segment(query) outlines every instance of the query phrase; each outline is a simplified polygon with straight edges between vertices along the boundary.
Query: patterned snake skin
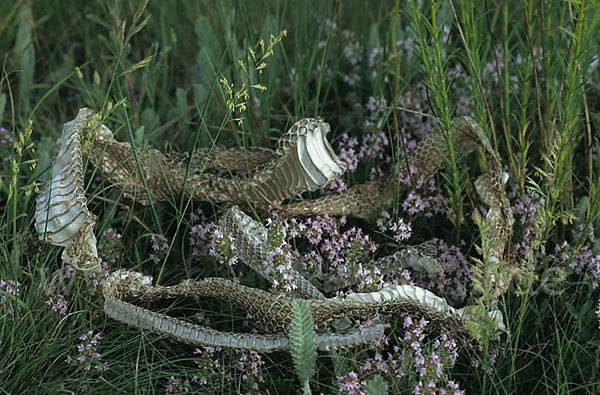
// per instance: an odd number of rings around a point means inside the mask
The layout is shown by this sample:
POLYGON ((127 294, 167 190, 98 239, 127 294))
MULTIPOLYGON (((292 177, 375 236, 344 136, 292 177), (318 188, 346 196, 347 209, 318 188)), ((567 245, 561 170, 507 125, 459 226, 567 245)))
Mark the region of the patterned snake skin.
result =
MULTIPOLYGON (((66 124, 57 146, 51 180, 38 198, 36 226, 41 238, 50 243, 66 247, 62 258, 80 269, 96 269, 98 263, 93 226, 96 220, 87 210, 83 188, 81 136, 90 136, 91 148, 87 155, 112 183, 122 188, 125 194, 144 204, 151 200, 166 200, 181 196, 228 204, 232 206, 220 219, 219 228, 233 240, 233 249, 241 260, 264 277, 271 279, 261 267, 269 253, 266 243, 266 229, 244 213, 243 208, 265 209, 275 201, 280 202, 294 198, 302 192, 316 190, 342 174, 347 168, 336 156, 326 138, 330 126, 319 120, 307 119, 297 122, 279 141, 277 149, 199 149, 191 155, 178 153, 164 154, 150 146, 137 146, 140 169, 129 143, 116 141, 108 128, 100 123, 90 109, 81 109, 76 119, 66 124), (221 177, 206 170, 225 170, 230 173, 243 172, 248 175, 238 178, 221 177), (67 152, 70 161, 60 160, 67 152)), ((292 304, 296 297, 305 299, 311 311, 316 328, 324 329, 346 317, 404 313, 423 316, 440 330, 460 332, 469 336, 467 322, 480 322, 484 317, 472 307, 452 308, 444 299, 416 286, 387 284, 381 291, 327 299, 320 290, 294 269, 289 273, 299 287, 289 295, 279 296, 219 278, 183 282, 171 287, 151 285, 151 278, 135 272, 121 270, 112 273, 103 286, 106 315, 135 327, 164 334, 187 343, 271 352, 288 348, 287 329, 293 317, 292 304), (227 301, 246 311, 274 334, 267 335, 225 333, 193 324, 136 306, 126 300, 155 300, 183 296, 203 296, 227 301)), ((451 127, 457 157, 478 146, 487 159, 488 170, 475 181, 476 191, 489 208, 485 221, 490 233, 489 247, 485 254, 491 262, 504 259, 507 242, 512 232, 513 217, 504 192, 504 179, 499 159, 482 130, 471 118, 463 117, 455 120, 451 127)), ((390 208, 394 201, 395 178, 390 174, 382 181, 356 185, 343 194, 278 206, 288 216, 327 214, 369 218, 374 212, 390 208)), ((419 176, 431 176, 445 166, 447 154, 446 131, 438 129, 431 132, 412 153, 409 162, 419 176)), ((373 262, 384 273, 407 267, 418 267, 435 274, 439 269, 438 254, 433 244, 426 242, 373 262)), ((379 324, 338 333, 317 333, 316 344, 319 349, 330 350, 353 346, 375 340, 385 326, 379 324)), ((504 292, 510 280, 510 272, 506 278, 496 278, 492 293, 498 296, 504 292)), ((501 330, 506 330, 500 310, 484 313, 501 330)), ((302 256, 288 245, 283 246, 295 262, 300 262, 302 256)))

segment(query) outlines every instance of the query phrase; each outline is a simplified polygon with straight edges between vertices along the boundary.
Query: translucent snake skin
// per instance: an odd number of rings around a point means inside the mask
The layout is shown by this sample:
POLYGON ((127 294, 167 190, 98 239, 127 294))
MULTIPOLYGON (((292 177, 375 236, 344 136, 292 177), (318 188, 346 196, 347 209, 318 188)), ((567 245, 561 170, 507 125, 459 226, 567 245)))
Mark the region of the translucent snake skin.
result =
MULTIPOLYGON (((65 248, 62 259, 81 270, 98 270, 99 262, 93 230, 96 218, 87 210, 82 167, 82 136, 87 136, 91 148, 86 153, 92 163, 114 184, 123 189, 125 195, 145 205, 149 200, 167 200, 182 196, 221 203, 231 206, 220 218, 218 228, 232 240, 232 247, 238 258, 264 277, 271 278, 261 267, 268 256, 265 227, 245 214, 245 208, 266 209, 275 202, 287 201, 306 191, 315 191, 342 174, 347 166, 338 159, 326 138, 330 126, 321 120, 307 119, 296 122, 279 141, 276 151, 259 148, 240 149, 202 148, 190 155, 182 153, 163 153, 149 146, 137 146, 134 151, 129 143, 118 142, 108 128, 100 123, 92 110, 84 108, 73 121, 66 123, 57 145, 50 180, 37 198, 36 228, 42 240, 65 248), (207 172, 216 169, 248 173, 245 178, 226 178, 207 172)), ((186 343, 270 352, 289 349, 287 330, 293 317, 292 304, 296 298, 306 299, 317 329, 316 344, 320 350, 332 350, 359 345, 375 340, 385 326, 380 324, 331 333, 326 328, 347 317, 405 313, 426 317, 438 330, 464 333, 468 338, 467 322, 481 322, 483 316, 473 307, 453 308, 442 298, 425 289, 416 286, 387 284, 378 292, 356 293, 329 299, 299 272, 292 270, 290 274, 298 286, 291 294, 283 296, 248 287, 220 278, 184 281, 174 286, 152 285, 150 277, 132 271, 120 270, 110 274, 103 285, 104 309, 107 316, 132 326, 162 334, 186 343), (139 307, 126 300, 156 300, 183 296, 204 296, 229 302, 249 313, 272 333, 265 335, 221 332, 139 307)), ((504 190, 504 179, 499 158, 480 127, 471 118, 463 117, 453 121, 454 147, 457 156, 478 147, 485 156, 488 170, 475 181, 477 193, 489 207, 485 222, 489 232, 489 244, 484 254, 491 262, 505 258, 507 244, 512 232, 513 218, 504 190)), ((326 214, 369 218, 375 212, 393 207, 395 191, 394 175, 388 175, 383 180, 356 185, 344 193, 277 206, 287 217, 326 214)), ((445 130, 437 129, 427 135, 407 159, 418 176, 429 177, 444 167, 448 153, 445 130)), ((431 243, 426 242, 373 262, 383 273, 418 266, 434 274, 439 268, 437 251, 431 243)), ((498 296, 506 291, 511 275, 511 270, 505 277, 494 279, 492 294, 498 296)), ((486 313, 499 330, 506 330, 501 311, 493 310, 486 313)), ((283 246, 295 262, 301 260, 301 255, 287 244, 283 246)))

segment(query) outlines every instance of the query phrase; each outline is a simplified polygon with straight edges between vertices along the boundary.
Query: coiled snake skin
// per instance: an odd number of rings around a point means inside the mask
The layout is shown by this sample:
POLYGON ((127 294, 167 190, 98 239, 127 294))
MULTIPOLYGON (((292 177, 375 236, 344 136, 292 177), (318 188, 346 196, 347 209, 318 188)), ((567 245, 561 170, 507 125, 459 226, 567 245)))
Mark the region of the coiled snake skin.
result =
MULTIPOLYGON (((321 120, 305 119, 298 122, 279 140, 276 151, 260 148, 244 149, 199 149, 191 155, 176 153, 164 154, 150 146, 137 146, 134 154, 130 144, 116 141, 108 128, 100 123, 93 111, 83 108, 73 121, 66 123, 57 145, 51 178, 37 199, 36 227, 41 238, 50 243, 65 247, 62 259, 81 270, 98 270, 99 264, 93 227, 96 219, 87 209, 83 183, 81 136, 87 136, 90 149, 86 154, 111 182, 123 189, 125 195, 145 204, 149 199, 166 200, 181 196, 224 203, 232 207, 219 219, 219 228, 233 240, 232 247, 240 259, 264 277, 271 278, 261 267, 269 253, 266 243, 266 228, 246 215, 242 208, 266 209, 272 203, 292 199, 302 192, 317 190, 343 173, 347 166, 338 159, 326 138, 330 126, 321 120), (246 171, 247 176, 240 178, 224 178, 208 172, 214 168, 234 172, 246 171)), ((120 270, 110 274, 103 285, 104 309, 108 316, 132 326, 164 334, 187 343, 270 352, 288 349, 287 329, 293 317, 292 305, 296 297, 306 299, 316 327, 323 329, 349 316, 406 313, 426 317, 436 328, 469 334, 466 323, 482 321, 482 317, 473 307, 453 308, 442 298, 425 289, 410 285, 387 284, 378 292, 353 294, 329 299, 298 271, 291 270, 290 274, 298 286, 290 295, 279 296, 220 278, 184 281, 175 286, 152 286, 150 277, 132 271, 120 270), (258 323, 268 328, 273 334, 263 335, 220 332, 133 305, 127 299, 154 300, 182 296, 205 296, 227 301, 250 313, 258 323)), ((500 161, 481 128, 469 117, 455 119, 451 126, 457 156, 479 146, 487 160, 488 170, 475 181, 476 191, 489 207, 485 222, 490 234, 489 250, 484 252, 490 261, 503 260, 507 243, 512 231, 513 218, 504 190, 500 161)), ((379 182, 369 182, 351 187, 346 193, 277 206, 288 216, 327 214, 369 218, 373 212, 390 208, 394 201, 394 176, 390 174, 379 182)), ((419 176, 430 176, 444 167, 448 153, 444 129, 431 131, 412 153, 408 161, 419 176)), ((373 262, 384 273, 409 266, 423 268, 434 274, 438 266, 435 248, 427 242, 373 262)), ((341 333, 318 333, 315 339, 318 349, 329 350, 359 345, 376 339, 385 326, 378 324, 341 333)), ((505 292, 511 273, 505 278, 497 278, 492 293, 497 296, 505 292)), ((486 314, 500 330, 506 330, 500 310, 493 310, 486 314)), ((300 261, 301 255, 286 243, 285 248, 294 261, 300 261)))

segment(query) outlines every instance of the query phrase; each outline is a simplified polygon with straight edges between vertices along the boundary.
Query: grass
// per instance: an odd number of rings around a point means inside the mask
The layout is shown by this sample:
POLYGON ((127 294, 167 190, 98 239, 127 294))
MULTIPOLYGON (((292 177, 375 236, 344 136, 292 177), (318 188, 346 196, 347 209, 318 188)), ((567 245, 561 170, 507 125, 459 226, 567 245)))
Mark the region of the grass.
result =
MULTIPOLYGON (((71 2, 57 1, 31 2, 0 2, 0 127, 0 392, 5 393, 140 393, 219 392, 294 393, 306 388, 325 393, 380 390, 385 385, 390 393, 412 392, 424 380, 435 380, 435 389, 459 387, 469 393, 597 393, 600 389, 600 244, 594 237, 600 233, 600 184, 597 130, 600 119, 599 1, 495 1, 376 2, 228 1, 145 2, 141 1, 71 2), (471 266, 484 240, 471 216, 481 206, 473 187, 474 177, 487 167, 482 153, 462 157, 454 154, 450 120, 458 115, 470 115, 483 127, 510 177, 506 187, 516 220, 508 258, 525 273, 499 301, 510 330, 499 342, 485 338, 481 352, 441 345, 435 335, 419 338, 412 362, 400 355, 419 328, 398 318, 386 333, 389 344, 355 349, 335 355, 318 354, 314 375, 304 374, 300 384, 289 353, 259 354, 199 349, 130 328, 104 317, 100 292, 85 275, 72 273, 61 263, 59 248, 40 243, 33 227, 36 191, 47 178, 54 143, 62 127, 84 105, 101 112, 119 140, 187 151, 212 145, 275 147, 275 140, 297 119, 320 116, 332 125, 332 144, 341 157, 359 159, 355 168, 340 181, 352 186, 394 166, 421 136, 438 123, 447 129, 448 167, 434 182, 443 199, 439 211, 432 204, 424 211, 409 216, 400 195, 398 206, 382 221, 404 221, 413 227, 409 245, 436 237, 461 250, 471 266), (367 368, 379 355, 389 370, 367 368), (442 358, 443 374, 433 374, 434 356, 442 358), (403 375, 391 373, 391 361, 403 364, 403 375), (420 377, 416 359, 422 357, 427 377, 420 377)), ((112 187, 86 162, 90 208, 98 217, 99 253, 111 270, 127 268, 152 274, 163 284, 210 276, 237 276, 250 286, 269 287, 242 265, 225 267, 191 241, 219 211, 216 205, 179 198, 143 206, 123 197, 118 187, 112 187), (206 219, 192 216, 201 209, 206 219)), ((330 235, 332 241, 349 234, 353 240, 335 257, 299 236, 295 240, 298 249, 323 259, 323 267, 335 269, 340 255, 354 268, 364 260, 393 253, 402 245, 393 239, 390 227, 383 231, 372 221, 349 220, 330 235), (365 250, 361 239, 379 245, 376 254, 365 250)), ((151 306, 155 309, 231 331, 244 330, 245 315, 231 306, 211 300, 180 300, 151 306)), ((433 203, 436 194, 422 189, 422 198, 433 203)))

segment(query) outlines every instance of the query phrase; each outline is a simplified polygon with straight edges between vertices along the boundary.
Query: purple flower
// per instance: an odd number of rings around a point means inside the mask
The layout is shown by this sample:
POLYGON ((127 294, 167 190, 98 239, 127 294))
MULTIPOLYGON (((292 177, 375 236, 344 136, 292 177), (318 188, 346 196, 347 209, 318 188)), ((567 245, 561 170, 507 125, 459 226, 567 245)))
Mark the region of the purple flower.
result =
POLYGON ((362 390, 366 385, 366 381, 360 381, 357 375, 354 371, 350 371, 347 376, 336 376, 338 382, 339 390, 339 394, 356 395, 362 395, 366 393, 362 390))
POLYGON ((258 385, 265 382, 263 371, 264 362, 261 355, 255 351, 226 350, 210 347, 202 347, 195 350, 194 354, 198 355, 199 359, 194 361, 201 372, 193 381, 202 385, 213 391, 220 389, 219 385, 214 383, 237 381, 236 388, 240 391, 239 381, 241 378, 241 389, 243 393, 255 394, 262 393, 258 385), (224 365, 219 362, 221 357, 225 357, 229 359, 224 365), (235 371, 232 371, 231 366, 235 367, 235 371))
POLYGON ((584 274, 586 279, 588 279, 595 290, 600 284, 600 254, 595 254, 592 247, 588 244, 583 245, 578 251, 566 241, 562 241, 564 242, 555 246, 554 254, 549 255, 550 260, 563 263, 562 264, 568 267, 578 274, 584 274))
POLYGON ((339 155, 338 156, 339 159, 347 164, 349 173, 357 169, 359 159, 355 150, 354 147, 358 145, 358 141, 356 137, 350 136, 346 133, 343 133, 341 141, 338 148, 339 155))
POLYGON ((190 384, 189 380, 171 376, 168 380, 167 385, 165 388, 165 394, 177 394, 190 392, 190 384))
POLYGON ((77 346, 78 354, 74 360, 69 354, 65 360, 66 364, 73 364, 75 360, 79 363, 79 367, 89 372, 93 368, 96 370, 103 371, 107 369, 106 364, 101 359, 101 355, 97 350, 97 346, 99 341, 102 337, 100 333, 94 333, 93 331, 89 331, 78 338, 84 342, 77 346))
POLYGON ((329 183, 323 188, 322 189, 323 192, 329 191, 333 191, 338 194, 340 194, 348 189, 347 185, 341 178, 337 177, 329 183))
POLYGON ((153 252, 149 256, 150 260, 156 264, 159 264, 165 257, 169 247, 167 240, 164 236, 160 235, 151 235, 152 248, 153 252))
POLYGON ((200 260, 206 256, 216 254, 215 243, 218 236, 215 232, 217 229, 216 223, 208 220, 200 208, 195 213, 192 213, 192 221, 193 225, 189 233, 189 244, 192 249, 192 257, 200 260), (211 251, 208 255, 205 251, 211 251))
POLYGON ((98 253, 107 264, 108 265, 115 265, 120 258, 123 250, 123 245, 121 240, 122 236, 115 228, 109 227, 102 233, 98 240, 98 253))
MULTIPOLYGON (((21 285, 18 281, 14 280, 0 280, 0 289, 11 295, 18 296, 20 291, 19 287, 21 285)), ((14 301, 10 298, 5 295, 0 295, 0 305, 4 305, 7 306, 7 311, 9 315, 14 315, 14 311, 13 306, 14 301)), ((17 312, 22 306, 17 305, 17 312)))
MULTIPOLYGON (((387 352, 385 357, 379 350, 375 350, 375 356, 366 360, 359 368, 359 373, 363 376, 374 374, 383 374, 389 381, 396 381, 403 378, 408 381, 407 385, 412 385, 414 393, 455 393, 459 391, 457 385, 446 376, 445 368, 452 368, 458 355, 456 342, 445 334, 431 343, 425 343, 425 330, 429 323, 423 317, 416 321, 415 317, 405 316, 404 324, 405 333, 399 344, 391 347, 392 352, 387 352)), ((355 390, 359 388, 357 384, 361 378, 350 375, 346 378, 337 377, 341 388, 355 390)))
MULTIPOLYGON (((105 280, 108 276, 110 274, 109 265, 101 256, 100 258, 101 272, 99 273, 93 272, 89 272, 87 275, 90 284, 93 289, 96 289, 102 286, 105 280)), ((74 270, 68 264, 68 269, 71 273, 69 274, 70 276, 74 270)))
POLYGON ((393 236, 395 241, 398 242, 409 239, 412 233, 412 228, 410 223, 405 223, 403 219, 399 217, 398 221, 390 226, 390 230, 394 231, 395 235, 393 236))
POLYGON ((51 305, 52 310, 63 316, 67 314, 68 306, 68 304, 63 295, 54 295, 49 298, 46 302, 50 307, 51 305))
POLYGON ((267 261, 263 262, 263 267, 266 273, 270 275, 273 279, 273 288, 283 295, 289 294, 292 290, 297 289, 296 279, 288 274, 292 269, 292 263, 295 259, 292 255, 292 250, 288 248, 285 241, 288 225, 285 221, 279 220, 274 221, 268 221, 267 242, 269 249, 267 261))

